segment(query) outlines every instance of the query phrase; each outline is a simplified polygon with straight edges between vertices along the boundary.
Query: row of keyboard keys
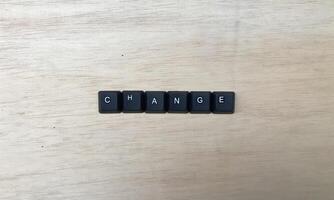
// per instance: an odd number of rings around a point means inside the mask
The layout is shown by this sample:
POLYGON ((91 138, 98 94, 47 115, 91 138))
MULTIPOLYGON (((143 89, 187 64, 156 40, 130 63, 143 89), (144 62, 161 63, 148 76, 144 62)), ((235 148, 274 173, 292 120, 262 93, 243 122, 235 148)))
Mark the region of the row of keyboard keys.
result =
POLYGON ((234 92, 208 92, 204 91, 199 92, 195 91, 191 92, 181 91, 172 91, 168 92, 160 91, 122 91, 124 92, 116 91, 99 91, 99 113, 117 113, 121 112, 128 113, 138 113, 142 112, 153 113, 163 113, 167 112, 174 113, 185 113, 189 112, 194 113, 234 113, 235 96, 234 92))

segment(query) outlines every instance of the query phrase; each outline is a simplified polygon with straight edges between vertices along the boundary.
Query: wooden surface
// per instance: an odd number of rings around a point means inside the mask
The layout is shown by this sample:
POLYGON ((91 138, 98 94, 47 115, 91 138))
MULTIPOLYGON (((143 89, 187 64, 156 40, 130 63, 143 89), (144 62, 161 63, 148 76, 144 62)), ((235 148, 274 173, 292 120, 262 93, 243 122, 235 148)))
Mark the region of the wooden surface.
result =
POLYGON ((46 1, 24 0, 1 0, 0 8, 0 199, 10 200, 23 199, 43 200, 48 199, 93 200, 165 200, 223 200, 315 200, 334 199, 334 2, 330 0, 261 0, 248 1, 228 0, 224 1, 204 0, 139 1, 131 0, 52 0, 46 1), (97 108, 97 91, 102 90, 120 90, 125 89, 156 90, 233 90, 237 93, 236 113, 232 115, 146 114, 130 114, 100 115, 97 108))

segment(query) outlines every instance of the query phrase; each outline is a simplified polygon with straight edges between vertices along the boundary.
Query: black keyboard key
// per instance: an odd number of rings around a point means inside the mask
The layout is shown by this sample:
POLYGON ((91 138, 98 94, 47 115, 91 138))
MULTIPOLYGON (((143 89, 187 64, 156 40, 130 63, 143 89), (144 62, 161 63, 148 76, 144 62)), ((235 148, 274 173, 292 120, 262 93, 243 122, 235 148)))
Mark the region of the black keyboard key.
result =
POLYGON ((229 114, 234 113, 235 103, 235 93, 233 92, 213 92, 212 95, 212 109, 213 113, 225 113, 229 114))
POLYGON ((175 113, 187 113, 188 111, 188 92, 184 91, 172 91, 168 92, 168 112, 175 113))
POLYGON ((126 113, 136 113, 143 112, 144 98, 144 93, 141 91, 124 91, 122 92, 123 96, 123 112, 126 113))
POLYGON ((210 113, 211 111, 210 105, 211 101, 210 102, 211 96, 211 92, 191 92, 190 95, 190 106, 189 104, 190 112, 193 113, 210 113))
POLYGON ((165 113, 166 111, 166 100, 167 102, 166 96, 167 98, 166 92, 160 91, 148 91, 146 92, 145 93, 145 104, 146 112, 149 113, 165 113))
POLYGON ((99 108, 99 112, 102 113, 117 113, 121 112, 121 107, 122 103, 121 96, 121 92, 117 91, 100 91, 98 94, 99 108))

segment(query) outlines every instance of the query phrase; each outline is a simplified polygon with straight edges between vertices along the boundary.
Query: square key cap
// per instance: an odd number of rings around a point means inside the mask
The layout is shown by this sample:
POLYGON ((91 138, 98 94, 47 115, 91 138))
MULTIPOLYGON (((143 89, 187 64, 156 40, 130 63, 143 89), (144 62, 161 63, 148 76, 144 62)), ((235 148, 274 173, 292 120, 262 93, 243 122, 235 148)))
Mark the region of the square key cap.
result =
POLYGON ((168 112, 175 113, 187 113, 188 111, 188 92, 184 91, 172 91, 168 92, 168 112))
POLYGON ((145 93, 145 104, 146 112, 149 113, 165 113, 166 111, 166 103, 167 99, 165 98, 167 97, 166 92, 160 91, 148 91, 146 92, 145 93))
POLYGON ((197 92, 190 92, 190 112, 193 113, 210 113, 211 111, 210 106, 211 92, 199 92, 195 91, 197 92))
POLYGON ((218 113, 229 114, 234 113, 235 105, 235 93, 233 92, 213 92, 212 95, 212 109, 213 113, 218 113))
POLYGON ((144 99, 144 95, 143 91, 124 91, 122 92, 123 96, 123 112, 126 113, 138 113, 143 112, 144 99))
POLYGON ((121 102, 122 104, 121 97, 121 92, 119 91, 99 91, 98 95, 99 107, 99 112, 102 113, 117 113, 121 112, 121 102))

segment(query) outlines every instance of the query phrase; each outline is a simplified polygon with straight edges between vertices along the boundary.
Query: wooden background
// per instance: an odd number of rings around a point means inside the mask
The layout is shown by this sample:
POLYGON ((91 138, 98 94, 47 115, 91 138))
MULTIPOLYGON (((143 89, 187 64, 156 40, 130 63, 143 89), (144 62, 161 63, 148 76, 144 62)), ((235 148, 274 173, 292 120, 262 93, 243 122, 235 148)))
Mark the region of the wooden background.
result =
POLYGON ((334 0, 328 0, 165 0, 50 0, 46 1, 28 0, 0 0, 0 199, 11 200, 22 199, 43 200, 47 199, 72 200, 184 200, 188 199, 195 200, 315 200, 334 199, 334 0), (231 90, 237 93, 236 113, 232 115, 146 114, 127 114, 99 115, 97 105, 97 91, 102 90, 120 90, 125 89, 154 90, 231 90))

